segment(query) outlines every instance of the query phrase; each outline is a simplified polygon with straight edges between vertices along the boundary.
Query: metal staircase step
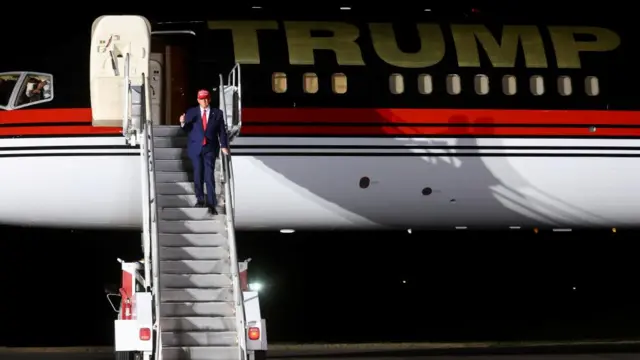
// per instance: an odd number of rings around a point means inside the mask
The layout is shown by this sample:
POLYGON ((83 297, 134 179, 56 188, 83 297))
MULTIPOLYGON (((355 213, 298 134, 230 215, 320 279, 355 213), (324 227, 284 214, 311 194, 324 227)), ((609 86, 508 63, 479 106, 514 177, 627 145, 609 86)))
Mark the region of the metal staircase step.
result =
POLYGON ((188 141, 186 137, 159 137, 154 132, 154 137, 153 141, 154 145, 154 151, 163 148, 182 148, 186 147, 188 141))
MULTIPOLYGON (((193 182, 176 182, 174 183, 160 183, 156 185, 156 190, 158 195, 188 195, 195 194, 195 186, 193 182)), ((223 192, 222 186, 216 186, 215 190, 217 195, 223 192)), ((205 185, 204 193, 208 193, 208 190, 205 185)))
POLYGON ((236 324, 234 317, 209 317, 199 316, 197 317, 163 317, 160 321, 161 329, 164 331, 234 331, 236 324))
POLYGON ((164 288, 216 288, 231 287, 232 283, 230 275, 226 274, 160 274, 160 279, 161 283, 164 288))
POLYGON ((240 353, 237 347, 233 346, 226 347, 220 346, 183 346, 179 347, 169 347, 163 348, 163 360, 240 360, 240 353))
POLYGON ((192 165, 190 161, 178 160, 155 160, 155 171, 164 171, 169 172, 173 171, 175 172, 192 171, 193 169, 192 165))
POLYGON ((182 207, 184 208, 168 208, 160 210, 159 218, 162 220, 216 220, 221 222, 225 221, 225 215, 211 215, 207 208, 182 207))
MULTIPOLYGON (((192 172, 193 168, 191 161, 187 158, 185 159, 175 159, 167 160, 155 159, 155 170, 161 172, 185 172, 183 171, 192 172)), ((216 161, 215 168, 215 172, 220 171, 220 161, 216 161)))
MULTIPOLYGON (((158 195, 158 206, 161 208, 175 208, 194 207, 197 201, 195 195, 158 195)), ((219 207, 222 207, 224 203, 224 194, 217 194, 217 202, 219 207)), ((222 208, 218 208, 218 212, 221 212, 222 208)))
POLYGON ((166 332, 162 331, 162 344, 167 347, 178 346, 236 346, 238 342, 237 333, 233 331, 225 332, 211 332, 207 331, 203 332, 166 332))
POLYGON ((191 234, 187 233, 181 234, 159 234, 159 244, 163 247, 188 247, 211 246, 217 246, 226 247, 228 242, 226 235, 226 232, 215 234, 191 234))
POLYGON ((162 148, 154 149, 155 160, 171 160, 188 159, 188 155, 186 149, 181 147, 177 147, 173 148, 162 148))
POLYGON ((182 182, 185 181, 193 181, 193 173, 184 171, 185 172, 162 172, 158 171, 160 172, 156 172, 156 183, 182 182))
POLYGON ((226 248, 222 247, 170 247, 164 248, 164 247, 160 249, 160 260, 212 260, 229 259, 229 253, 226 248))
POLYGON ((178 125, 157 125, 153 127, 153 133, 154 137, 182 137, 186 136, 185 131, 178 125))
POLYGON ((160 220, 158 224, 159 232, 162 233, 172 233, 176 234, 191 233, 201 233, 216 234, 225 231, 225 223, 217 220, 160 220))
POLYGON ((233 290, 230 288, 218 288, 216 289, 162 289, 161 294, 161 302, 194 302, 229 301, 233 301, 233 290))
POLYGON ((180 316, 205 316, 228 317, 236 315, 233 302, 209 302, 203 303, 183 302, 181 303, 161 303, 161 316, 175 317, 180 316))
POLYGON ((229 272, 230 264, 228 257, 227 259, 215 260, 161 260, 160 265, 161 273, 166 274, 197 274, 220 273, 229 272))

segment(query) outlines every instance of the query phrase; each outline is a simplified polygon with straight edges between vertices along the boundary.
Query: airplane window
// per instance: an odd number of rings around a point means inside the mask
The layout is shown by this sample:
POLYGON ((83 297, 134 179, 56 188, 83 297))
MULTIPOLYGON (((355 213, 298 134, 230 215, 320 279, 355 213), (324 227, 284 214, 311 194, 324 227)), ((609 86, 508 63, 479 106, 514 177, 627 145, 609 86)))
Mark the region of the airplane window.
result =
POLYGON ((317 74, 313 73, 305 73, 303 76, 303 89, 305 93, 314 94, 318 92, 319 88, 318 78, 317 74))
POLYGON ((420 74, 418 77, 418 89, 420 93, 425 95, 430 94, 432 93, 433 89, 432 77, 428 74, 420 74))
POLYGON ((593 76, 587 76, 585 79, 585 90, 588 96, 598 96, 599 94, 599 81, 597 77, 593 76))
POLYGON ((389 80, 389 87, 392 94, 400 94, 404 93, 404 79, 402 75, 400 74, 395 73, 390 75, 389 80))
POLYGON ((332 75, 332 89, 334 93, 339 94, 343 94, 347 92, 347 78, 345 74, 341 73, 336 73, 332 75))
POLYGON ((474 80, 474 84, 475 90, 478 95, 484 95, 488 94, 489 90, 489 79, 487 75, 481 74, 479 74, 475 76, 474 80))
POLYGON ((517 86, 516 77, 512 75, 504 75, 502 79, 502 83, 503 93, 506 95, 515 95, 517 91, 517 86))
POLYGON ((568 96, 572 94, 572 87, 571 78, 568 76, 559 76, 558 79, 558 90, 561 96, 568 96))
POLYGON ((446 82, 447 92, 452 95, 456 95, 460 94, 461 90, 461 85, 460 76, 456 74, 448 74, 447 77, 446 82))
POLYGON ((53 77, 51 74, 28 73, 16 97, 14 108, 22 108, 41 103, 50 101, 54 98, 53 77))
POLYGON ((20 74, 0 74, 0 107, 8 107, 10 99, 12 95, 14 88, 19 80, 20 74))
POLYGON ((545 91, 544 84, 544 80, 542 76, 538 75, 535 75, 530 78, 530 90, 533 95, 538 96, 543 95, 545 91))
POLYGON ((287 78, 286 73, 278 72, 272 74, 272 90, 277 93, 285 93, 287 90, 287 78))

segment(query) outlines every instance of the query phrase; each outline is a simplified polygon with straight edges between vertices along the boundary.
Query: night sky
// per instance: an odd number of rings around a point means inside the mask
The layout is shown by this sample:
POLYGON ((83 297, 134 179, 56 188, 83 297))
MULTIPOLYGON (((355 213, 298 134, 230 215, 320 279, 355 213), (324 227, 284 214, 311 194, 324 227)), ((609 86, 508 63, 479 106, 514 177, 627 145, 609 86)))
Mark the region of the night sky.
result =
MULTIPOLYGON (((639 335, 638 252, 632 241, 639 233, 586 232, 537 234, 523 232, 452 232, 296 233, 238 233, 240 258, 253 258, 249 268, 250 280, 264 282, 265 288, 261 297, 263 314, 267 318, 270 342, 432 341, 477 340, 540 340, 631 337, 639 335)), ((119 282, 118 257, 133 261, 141 256, 138 233, 66 231, 0 228, 3 295, 1 305, 5 310, 0 327, 0 345, 28 346, 107 345, 112 344, 112 320, 115 315, 105 299, 104 284, 119 282)))

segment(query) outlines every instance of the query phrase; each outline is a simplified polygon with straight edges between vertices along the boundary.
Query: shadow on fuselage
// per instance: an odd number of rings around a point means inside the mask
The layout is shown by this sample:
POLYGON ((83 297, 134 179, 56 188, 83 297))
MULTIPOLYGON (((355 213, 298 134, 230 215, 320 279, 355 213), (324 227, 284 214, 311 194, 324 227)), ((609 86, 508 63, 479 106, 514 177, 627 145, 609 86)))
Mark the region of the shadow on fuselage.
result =
MULTIPOLYGON (((397 145, 420 144, 420 149, 427 149, 427 154, 408 153, 402 156, 390 156, 385 154, 361 156, 352 153, 341 156, 286 157, 278 156, 255 156, 266 167, 273 170, 312 194, 325 200, 325 205, 330 210, 344 214, 345 218, 355 215, 385 227, 420 227, 415 224, 430 227, 471 226, 477 227, 494 226, 498 223, 504 226, 517 226, 535 223, 551 226, 583 224, 587 221, 600 222, 604 220, 541 191, 524 178, 505 156, 482 157, 480 150, 479 138, 471 136, 469 117, 461 114, 449 118, 449 129, 438 138, 424 139, 410 139, 412 133, 406 133, 406 138, 396 138, 392 141, 397 145), (364 189, 359 187, 359 180, 364 177, 370 178, 370 186, 364 189), (535 196, 524 194, 522 188, 535 192, 535 196), (444 140, 450 131, 452 139, 444 140)), ((475 123, 485 124, 483 136, 493 135, 493 128, 486 126, 494 122, 491 117, 474 119, 475 123)), ((388 121, 377 114, 379 123, 388 121)), ((378 114, 373 108, 371 113, 378 114)))

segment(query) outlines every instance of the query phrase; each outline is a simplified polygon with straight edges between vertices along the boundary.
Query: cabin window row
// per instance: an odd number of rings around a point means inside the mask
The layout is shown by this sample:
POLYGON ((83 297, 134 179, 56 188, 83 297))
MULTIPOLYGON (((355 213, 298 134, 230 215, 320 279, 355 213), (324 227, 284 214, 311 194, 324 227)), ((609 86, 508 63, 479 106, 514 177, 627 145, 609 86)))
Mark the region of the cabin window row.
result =
MULTIPOLYGON (((347 78, 345 74, 341 73, 334 73, 331 77, 331 89, 336 94, 345 94, 347 91, 347 78)), ((272 90, 276 93, 284 93, 288 90, 287 73, 277 72, 272 74, 272 90)), ((314 94, 318 92, 319 88, 319 83, 317 74, 313 73, 305 73, 303 76, 303 89, 305 93, 314 94)))
MULTIPOLYGON (((503 75, 500 86, 502 91, 505 95, 515 95, 519 92, 515 75, 503 75)), ((490 91, 490 84, 489 77, 483 74, 479 74, 474 76, 474 90, 477 95, 487 95, 490 91)), ((529 78, 529 91, 535 96, 545 95, 545 78, 540 75, 534 75, 529 78)), ((337 94, 343 94, 347 92, 347 76, 342 73, 336 73, 332 75, 331 82, 332 91, 337 94)), ((305 93, 314 94, 319 91, 318 76, 314 73, 304 73, 303 78, 303 89, 305 93)), ((427 95, 433 93, 434 83, 432 76, 428 74, 420 74, 417 79, 418 91, 422 94, 427 95)), ((405 90, 405 77, 400 74, 391 74, 389 78, 389 89, 392 94, 403 94, 405 90)), ((278 72, 272 75, 272 90, 277 93, 286 93, 288 86, 286 73, 278 72)), ((449 94, 454 95, 460 94, 462 90, 460 74, 449 74, 446 78, 446 89, 449 94)), ((560 95, 569 96, 573 94, 573 79, 568 76, 558 76, 557 81, 557 88, 560 95)), ((585 93, 589 96, 596 96, 600 93, 598 77, 588 76, 584 78, 585 93)))
MULTIPOLYGON (((534 75, 529 78, 529 89, 530 93, 537 96, 544 95, 546 91, 545 86, 545 78, 540 75, 534 75)), ((512 75, 504 75, 499 86, 505 95, 516 95, 518 91, 516 76, 512 75)), ((479 74, 474 76, 474 90, 477 95, 487 95, 490 91, 490 84, 489 77, 483 74, 479 74)), ((556 79, 558 92, 561 96, 569 96, 573 94, 573 79, 568 76, 560 76, 556 79)), ((457 95, 461 93, 462 89, 460 75, 456 74, 449 74, 446 78, 446 91, 451 95, 457 95)), ((400 74, 392 74, 389 78, 389 89, 392 94, 403 94, 405 90, 405 78, 400 74)), ((418 91, 422 94, 427 95, 433 93, 433 79, 431 75, 427 74, 422 74, 418 76, 418 91)), ((584 78, 584 85, 585 93, 589 96, 598 96, 600 91, 598 78, 594 76, 588 76, 584 78)))

